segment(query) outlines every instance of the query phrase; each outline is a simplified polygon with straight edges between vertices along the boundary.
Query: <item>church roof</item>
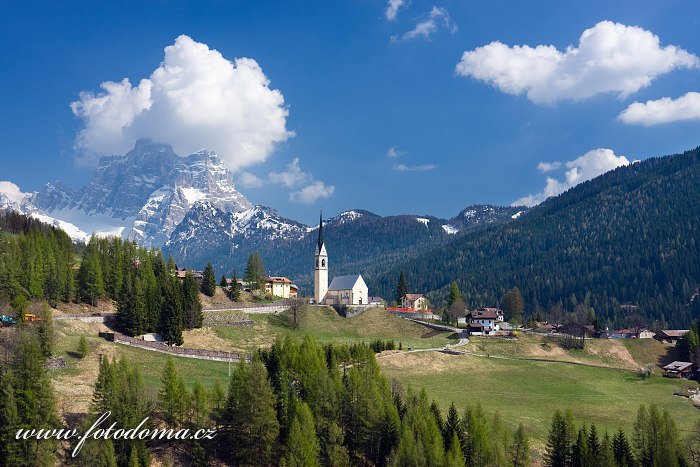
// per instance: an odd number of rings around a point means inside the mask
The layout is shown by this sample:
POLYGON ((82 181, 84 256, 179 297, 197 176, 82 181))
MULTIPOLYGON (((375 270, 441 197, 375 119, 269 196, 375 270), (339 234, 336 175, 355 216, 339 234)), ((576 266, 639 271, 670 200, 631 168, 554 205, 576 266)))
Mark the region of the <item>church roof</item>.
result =
POLYGON ((323 231, 322 230, 323 227, 322 210, 320 214, 319 229, 318 236, 317 251, 319 251, 320 252, 324 243, 323 235, 323 231))
POLYGON ((328 289, 329 291, 348 290, 352 289, 359 280, 361 280, 361 275, 357 274, 350 275, 340 276, 334 277, 328 289))

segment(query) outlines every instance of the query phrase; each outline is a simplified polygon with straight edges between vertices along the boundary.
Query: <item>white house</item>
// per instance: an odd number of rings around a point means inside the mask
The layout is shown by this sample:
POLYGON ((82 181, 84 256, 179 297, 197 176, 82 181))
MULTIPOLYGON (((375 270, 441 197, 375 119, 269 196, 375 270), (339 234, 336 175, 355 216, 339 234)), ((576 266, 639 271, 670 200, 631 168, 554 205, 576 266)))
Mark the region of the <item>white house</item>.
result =
POLYGON ((428 301, 427 297, 423 294, 413 294, 407 293, 401 300, 401 307, 416 310, 423 310, 428 308, 428 301))
POLYGON ((469 317, 469 330, 470 334, 479 335, 490 335, 499 330, 504 320, 502 311, 495 308, 482 308, 475 311, 471 311, 469 317))
POLYGON ((330 305, 368 305, 368 288, 364 280, 360 274, 354 275, 338 276, 334 278, 329 286, 323 303, 330 305))
POLYGON ((284 298, 289 298, 291 295, 291 291, 292 281, 285 277, 280 277, 272 276, 266 278, 265 285, 265 293, 274 296, 284 298))

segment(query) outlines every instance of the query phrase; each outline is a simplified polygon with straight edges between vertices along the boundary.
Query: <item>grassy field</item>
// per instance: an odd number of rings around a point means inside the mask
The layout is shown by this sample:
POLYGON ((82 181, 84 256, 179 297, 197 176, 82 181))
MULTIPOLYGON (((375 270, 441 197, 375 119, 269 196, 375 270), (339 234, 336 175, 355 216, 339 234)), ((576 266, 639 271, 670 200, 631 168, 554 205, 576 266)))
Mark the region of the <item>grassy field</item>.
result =
MULTIPOLYGON (((298 329, 292 329, 289 316, 283 314, 277 315, 259 314, 251 315, 256 324, 252 326, 204 328, 185 332, 185 347, 229 351, 233 350, 252 351, 256 348, 270 346, 276 337, 289 335, 296 339, 302 339, 306 333, 323 343, 329 342, 338 343, 369 342, 374 339, 395 340, 397 346, 400 341, 404 347, 422 348, 439 347, 457 340, 448 338, 450 334, 432 331, 424 327, 390 315, 382 310, 374 309, 354 318, 342 318, 330 309, 313 307, 304 317, 298 329)), ((167 358, 165 354, 108 342, 96 336, 100 330, 108 330, 104 325, 71 321, 55 321, 57 333, 56 355, 65 359, 67 368, 52 371, 52 377, 59 396, 59 407, 65 412, 81 412, 87 409, 92 393, 99 366, 99 355, 110 357, 123 356, 139 367, 145 383, 155 398, 160 384, 160 377, 167 358), (81 361, 75 353, 81 335, 85 335, 91 349, 89 356, 81 361)), ((190 384, 197 380, 210 387, 217 378, 228 388, 228 363, 222 362, 174 357, 179 372, 187 377, 190 384)))
POLYGON ((330 308, 310 307, 304 314, 297 329, 293 329, 290 317, 286 314, 273 315, 265 314, 251 314, 250 318, 255 321, 255 326, 227 327, 216 327, 209 330, 195 330, 185 334, 185 346, 216 348, 221 346, 223 350, 250 350, 260 346, 269 346, 278 337, 290 336, 300 339, 307 333, 322 343, 332 342, 337 344, 367 342, 377 339, 394 340, 397 346, 400 342, 403 348, 421 349, 439 347, 449 343, 455 343, 459 339, 447 332, 438 332, 394 316, 381 309, 371 309, 358 316, 350 318, 343 318, 330 308))
POLYGON ((534 438, 545 439, 555 409, 571 409, 577 422, 596 423, 600 429, 611 431, 620 426, 630 431, 639 405, 655 403, 662 409, 668 409, 682 430, 687 430, 700 418, 700 414, 688 400, 673 395, 674 390, 681 387, 697 387, 696 383, 683 380, 671 380, 657 375, 643 381, 632 371, 622 369, 602 368, 571 364, 512 360, 471 356, 452 356, 434 352, 386 355, 378 360, 386 375, 416 389, 426 388, 430 396, 445 410, 453 401, 460 410, 469 405, 481 404, 488 414, 498 410, 513 428, 522 421, 534 438))

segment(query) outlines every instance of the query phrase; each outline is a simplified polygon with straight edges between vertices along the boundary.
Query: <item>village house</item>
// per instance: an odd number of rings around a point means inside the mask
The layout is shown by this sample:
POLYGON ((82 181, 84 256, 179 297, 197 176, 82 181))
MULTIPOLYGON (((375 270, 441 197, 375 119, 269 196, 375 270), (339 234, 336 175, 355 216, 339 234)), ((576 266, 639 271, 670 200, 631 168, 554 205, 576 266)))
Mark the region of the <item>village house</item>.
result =
MULTIPOLYGON (((202 271, 194 270, 189 270, 193 275, 198 284, 201 286, 201 285, 203 281, 203 273, 202 271)), ((184 280, 188 271, 186 268, 176 268, 176 269, 175 273, 179 280, 184 280)))
POLYGON ((429 304, 427 297, 423 294, 416 294, 406 293, 401 299, 401 308, 415 310, 423 310, 428 308, 429 304))
POLYGON ((661 330, 655 334, 654 338, 658 340, 663 343, 671 343, 676 344, 680 338, 684 336, 690 330, 661 330))
POLYGON ((297 298, 299 295, 299 287, 296 285, 291 283, 289 293, 289 298, 297 298))
POLYGON ((291 297, 291 291, 292 281, 285 277, 270 276, 266 278, 265 283, 265 293, 276 297, 287 298, 291 297))
POLYGON ((675 361, 663 367, 665 371, 663 375, 667 377, 684 378, 688 378, 692 377, 693 373, 693 364, 690 362, 675 361))
POLYGON ((500 330, 504 321, 503 312, 497 308, 481 308, 481 309, 469 312, 469 322, 467 328, 470 335, 493 335, 495 332, 500 330))
POLYGON ((608 336, 611 338, 623 338, 628 339, 632 338, 647 339, 654 337, 655 333, 647 329, 639 329, 641 330, 629 329, 624 328, 615 331, 608 336))

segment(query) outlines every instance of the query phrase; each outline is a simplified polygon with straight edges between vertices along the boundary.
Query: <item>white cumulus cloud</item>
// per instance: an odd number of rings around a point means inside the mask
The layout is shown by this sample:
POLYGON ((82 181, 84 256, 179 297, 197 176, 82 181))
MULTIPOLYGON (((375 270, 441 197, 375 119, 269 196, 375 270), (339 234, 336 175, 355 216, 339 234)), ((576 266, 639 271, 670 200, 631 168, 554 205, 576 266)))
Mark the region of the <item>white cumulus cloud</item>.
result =
POLYGON ((283 172, 269 172, 268 177, 269 181, 274 184, 278 184, 286 187, 291 188, 313 180, 313 176, 309 173, 303 171, 300 166, 299 158, 295 158, 291 163, 287 165, 287 170, 283 172))
POLYGON ((696 92, 689 92, 675 100, 667 97, 657 100, 650 100, 644 103, 635 102, 630 105, 619 115, 619 119, 627 124, 640 124, 646 126, 650 126, 661 124, 687 120, 700 120, 700 93, 696 92))
POLYGON ((456 68, 456 74, 489 83, 503 92, 516 95, 525 94, 533 103, 550 104, 560 100, 581 100, 603 93, 614 93, 623 98, 649 85, 656 77, 678 68, 696 68, 700 66, 700 58, 674 45, 661 46, 658 36, 640 27, 625 25, 608 21, 602 21, 582 33, 577 47, 570 45, 562 52, 552 45, 521 45, 509 46, 497 41, 464 53, 456 68))
POLYGON ((401 36, 392 36, 392 42, 406 41, 418 38, 428 39, 434 34, 441 30, 446 30, 454 34, 458 29, 455 23, 452 19, 448 11, 444 8, 433 6, 425 20, 418 23, 412 30, 408 31, 401 36))
POLYGON ((386 157, 391 158, 396 158, 401 156, 407 154, 407 152, 400 150, 396 145, 389 148, 389 149, 386 153, 386 157))
POLYGON ((331 196, 336 188, 333 185, 327 186, 321 181, 315 181, 298 191, 290 193, 289 197, 290 201, 305 204, 312 204, 321 198, 327 198, 331 196))
POLYGON ((0 181, 0 194, 4 195, 8 199, 13 203, 21 203, 27 194, 22 192, 18 186, 12 182, 8 181, 0 181))
POLYGON ((400 172, 420 172, 429 171, 434 169, 438 166, 431 164, 426 164, 410 166, 405 164, 393 164, 393 170, 400 172))
POLYGON ((405 0, 389 0, 385 14, 387 19, 391 21, 395 20, 397 16, 398 10, 406 3, 405 0))
POLYGON ((238 58, 231 62, 205 44, 197 42, 184 34, 176 39, 174 44, 166 47, 163 61, 148 78, 142 79, 136 87, 126 78, 119 82, 106 81, 100 85, 102 91, 98 93, 82 92, 79 99, 71 104, 71 111, 85 123, 76 138, 76 147, 81 153, 77 161, 90 165, 95 163, 101 155, 124 154, 132 147, 136 139, 147 137, 157 141, 171 144, 177 153, 185 155, 204 147, 216 150, 230 169, 234 171, 265 161, 277 144, 293 136, 293 132, 286 130, 287 109, 281 91, 269 88, 269 81, 256 61, 249 58, 238 58))
POLYGON ((246 171, 242 171, 239 175, 237 179, 237 184, 244 188, 259 188, 264 185, 264 181, 255 175, 246 171))
POLYGON ((558 161, 553 161, 555 162, 539 162, 537 168, 542 172, 547 172, 555 170, 560 168, 562 164, 558 161))
MULTIPOLYGON (((563 165, 568 169, 564 174, 564 179, 560 180, 553 177, 547 177, 545 186, 542 192, 532 195, 528 195, 513 202, 511 206, 533 206, 540 203, 551 196, 555 196, 583 182, 621 166, 627 165, 631 162, 624 156, 618 156, 610 149, 599 148, 592 150, 572 161, 567 162, 563 165)), ((547 163, 541 163, 537 166, 543 171, 549 171, 542 168, 556 170, 547 163)), ((560 166, 562 163, 554 163, 560 166)))

